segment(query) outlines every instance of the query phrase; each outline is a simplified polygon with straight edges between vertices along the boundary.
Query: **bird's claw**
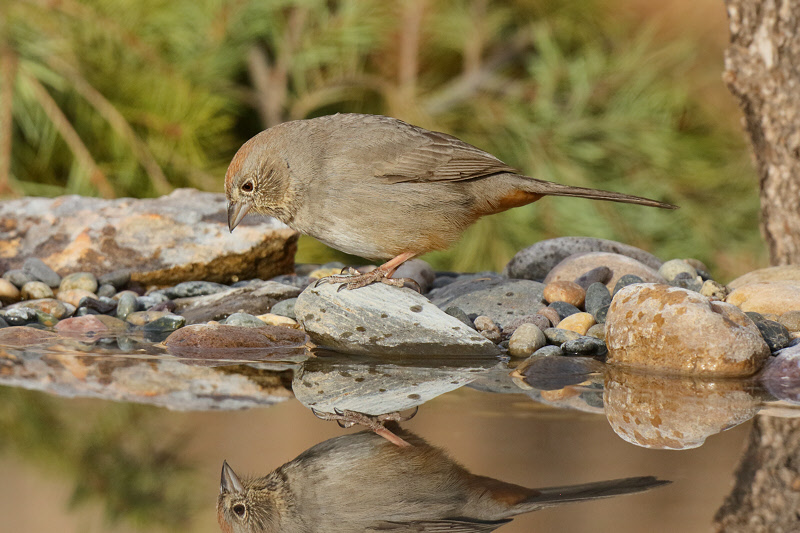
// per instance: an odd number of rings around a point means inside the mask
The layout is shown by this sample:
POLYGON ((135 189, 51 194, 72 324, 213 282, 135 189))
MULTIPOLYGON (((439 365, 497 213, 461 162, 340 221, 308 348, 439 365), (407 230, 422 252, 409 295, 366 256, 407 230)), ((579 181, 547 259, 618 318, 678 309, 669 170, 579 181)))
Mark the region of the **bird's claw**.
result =
POLYGON ((369 429, 400 447, 406 447, 411 446, 407 442, 393 433, 383 425, 385 422, 392 421, 401 422, 409 420, 415 416, 418 412, 419 407, 417 405, 411 414, 405 415, 399 412, 395 412, 372 416, 349 410, 344 410, 337 408, 333 408, 334 413, 327 413, 311 408, 313 414, 319 419, 329 421, 336 421, 339 426, 345 429, 349 428, 355 425, 360 425, 369 429))

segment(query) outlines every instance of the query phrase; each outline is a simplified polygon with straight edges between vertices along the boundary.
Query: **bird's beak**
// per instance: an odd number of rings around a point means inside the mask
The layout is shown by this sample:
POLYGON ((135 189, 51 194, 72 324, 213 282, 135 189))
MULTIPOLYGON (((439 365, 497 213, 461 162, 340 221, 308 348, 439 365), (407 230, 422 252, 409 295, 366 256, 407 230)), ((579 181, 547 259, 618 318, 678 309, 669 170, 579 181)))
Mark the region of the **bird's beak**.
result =
POLYGON ((229 202, 227 212, 228 210, 228 222, 229 230, 232 232, 238 225, 251 208, 251 203, 247 201, 241 201, 239 202, 229 202))
POLYGON ((240 493, 244 492, 243 486, 238 477, 233 470, 227 463, 226 461, 223 461, 221 476, 220 493, 240 493))

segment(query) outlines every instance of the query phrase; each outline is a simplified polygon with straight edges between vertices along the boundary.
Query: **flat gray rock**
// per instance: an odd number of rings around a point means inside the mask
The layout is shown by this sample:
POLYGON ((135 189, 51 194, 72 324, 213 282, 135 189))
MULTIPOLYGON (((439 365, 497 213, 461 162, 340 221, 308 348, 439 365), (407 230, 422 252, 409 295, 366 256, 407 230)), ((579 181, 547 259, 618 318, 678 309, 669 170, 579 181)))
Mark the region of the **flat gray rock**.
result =
POLYGON ((257 315, 265 314, 279 301, 298 296, 301 292, 299 288, 293 286, 271 281, 260 281, 242 287, 204 296, 177 299, 175 312, 185 317, 187 324, 196 324, 224 318, 234 313, 241 312, 257 315))
POLYGON ((511 278, 528 279, 540 281, 546 277, 550 270, 567 257, 574 254, 592 252, 609 252, 629 256, 657 271, 663 262, 652 254, 633 246, 609 240, 587 237, 562 237, 538 242, 518 252, 505 267, 504 274, 511 278))
POLYGON ((377 283, 358 289, 337 291, 339 284, 323 284, 316 287, 310 286, 302 292, 295 305, 295 315, 315 344, 350 353, 374 355, 394 355, 401 354, 421 356, 450 355, 489 355, 498 353, 497 348, 489 341, 457 319, 445 313, 421 295, 410 289, 402 289, 383 284, 377 283))
POLYGON ((226 202, 223 194, 202 192, 191 189, 179 189, 169 195, 154 199, 125 198, 110 200, 73 195, 54 198, 29 197, 0 203, 0 271, 21 268, 26 258, 38 258, 60 275, 76 272, 90 272, 97 276, 116 270, 130 269, 132 280, 148 284, 166 285, 188 280, 203 280, 227 283, 253 277, 268 278, 292 271, 298 234, 272 218, 247 217, 232 235, 228 232, 226 202))

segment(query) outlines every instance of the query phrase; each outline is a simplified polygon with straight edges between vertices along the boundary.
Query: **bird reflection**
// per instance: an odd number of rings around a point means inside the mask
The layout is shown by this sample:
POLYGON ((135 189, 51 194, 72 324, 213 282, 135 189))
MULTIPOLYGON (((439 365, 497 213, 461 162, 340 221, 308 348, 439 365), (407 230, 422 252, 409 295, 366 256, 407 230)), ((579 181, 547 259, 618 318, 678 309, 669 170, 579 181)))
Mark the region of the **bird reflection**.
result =
POLYGON ((287 533, 316 532, 349 533, 365 531, 473 533, 494 531, 517 515, 564 503, 583 501, 641 492, 670 482, 650 477, 636 477, 561 487, 531 489, 487 477, 472 474, 448 457, 444 451, 392 423, 391 430, 412 445, 408 447, 399 447, 370 431, 336 437, 316 445, 264 477, 240 478, 227 463, 223 463, 219 498, 217 503, 218 519, 224 533, 282 532, 287 533))

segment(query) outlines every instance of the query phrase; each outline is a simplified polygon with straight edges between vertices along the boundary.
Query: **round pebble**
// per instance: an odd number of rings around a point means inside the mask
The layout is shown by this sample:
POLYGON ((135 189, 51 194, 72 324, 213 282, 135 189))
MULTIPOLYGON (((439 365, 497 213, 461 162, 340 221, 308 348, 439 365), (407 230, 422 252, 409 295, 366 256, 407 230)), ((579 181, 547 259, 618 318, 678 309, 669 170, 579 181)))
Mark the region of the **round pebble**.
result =
POLYGON ((611 305, 606 305, 599 308, 594 314, 595 319, 597 323, 601 324, 605 323, 607 314, 611 305))
POLYGON ((59 291, 82 290, 93 293, 96 293, 98 286, 97 278, 92 274, 87 272, 79 272, 77 273, 69 274, 62 279, 59 287, 59 291))
POLYGON ((59 321, 57 318, 50 314, 42 312, 43 311, 36 311, 37 319, 38 323, 44 326, 48 327, 52 327, 56 325, 59 321))
POLYGON ((0 302, 6 304, 18 301, 20 298, 20 292, 18 288, 10 281, 6 279, 0 279, 0 302))
POLYGON ((703 280, 698 276, 692 276, 691 274, 684 272, 679 272, 669 283, 670 285, 698 292, 702 289, 703 280))
POLYGON ((584 303, 585 295, 585 291, 581 286, 574 282, 568 281, 555 281, 546 285, 543 292, 543 296, 546 302, 550 303, 559 302, 565 302, 577 308, 582 307, 584 303))
POLYGON ((697 277, 697 273, 696 269, 685 261, 680 259, 672 259, 662 264, 657 272, 669 282, 673 281, 679 273, 687 273, 691 279, 697 277))
POLYGON ((31 300, 24 302, 24 307, 25 307, 51 315, 60 320, 70 315, 75 309, 68 310, 67 305, 53 298, 31 300))
POLYGON ((233 313, 223 321, 221 323, 226 325, 248 327, 264 327, 264 322, 255 316, 247 313, 233 313))
POLYGON ((15 287, 20 288, 30 281, 38 281, 24 271, 20 269, 14 269, 6 271, 1 278, 13 284, 15 287))
POLYGON ((546 356, 561 356, 565 355, 563 351, 560 346, 551 345, 547 345, 535 351, 532 355, 535 356, 545 357, 546 356))
POLYGON ((601 307, 610 305, 611 301, 612 301, 611 294, 606 285, 600 282, 596 282, 589 286, 586 291, 585 306, 586 311, 594 315, 601 307))
POLYGON ((124 321, 131 313, 138 311, 137 294, 131 291, 124 291, 118 294, 116 316, 124 321))
POLYGON ((40 281, 32 281, 24 284, 20 291, 20 295, 23 300, 28 300, 48 298, 52 298, 54 295, 53 290, 46 284, 40 281))
POLYGON ((550 307, 546 307, 539 310, 536 314, 543 316, 548 319, 551 325, 558 324, 562 319, 556 310, 550 307))
POLYGON ((604 356, 607 352, 607 348, 604 342, 597 338, 586 336, 581 336, 580 338, 567 341, 561 347, 564 352, 568 354, 573 354, 589 356, 604 356))
POLYGON ((101 314, 108 314, 114 312, 117 306, 117 302, 109 298, 99 298, 83 297, 79 303, 79 307, 86 307, 96 311, 101 314))
POLYGON ((297 298, 291 298, 277 302, 271 307, 270 313, 290 318, 296 320, 295 310, 294 310, 297 298))
POLYGON ((98 283, 102 285, 110 285, 117 291, 124 289, 129 284, 131 277, 131 271, 127 269, 113 271, 102 275, 98 279, 98 283))
POLYGON ((699 292, 710 299, 715 300, 724 301, 728 294, 728 291, 726 287, 711 279, 704 281, 699 292))
POLYGON ((613 271, 606 266, 600 266, 595 268, 594 268, 576 278, 575 283, 582 287, 585 290, 594 283, 600 283, 604 285, 610 281, 613 276, 613 271))
POLYGON ((771 352, 775 352, 789 345, 793 339, 787 328, 778 322, 771 320, 765 319, 763 320, 756 320, 755 323, 768 346, 771 352))
POLYGON ((503 332, 504 336, 509 337, 514 333, 517 328, 523 324, 535 324, 541 331, 552 326, 552 324, 548 318, 540 314, 535 314, 531 315, 524 315, 512 321, 503 328, 503 332))
POLYGON ((605 324, 595 324, 587 331, 586 335, 592 337, 597 338, 605 342, 605 324))
POLYGON ((779 321, 788 331, 793 332, 800 332, 800 311, 789 311, 780 316, 779 321))
POLYGON ((628 274, 621 277, 617 282, 614 289, 612 296, 616 294, 620 290, 625 287, 629 285, 640 283, 644 282, 642 278, 633 274, 628 274))
POLYGON ((549 344, 558 345, 559 346, 568 341, 577 339, 581 337, 581 335, 573 331, 554 328, 546 328, 543 332, 549 344))
POLYGON ((97 295, 91 292, 81 289, 70 289, 72 290, 58 291, 57 298, 63 302, 79 307, 81 299, 87 297, 96 299, 97 295))
POLYGON ((290 327, 298 329, 300 327, 297 321, 288 317, 270 313, 259 315, 257 318, 264 324, 272 326, 277 326, 290 327))
POLYGON ((502 337, 502 333, 500 329, 490 317, 482 315, 475 318, 474 322, 476 330, 483 336, 493 342, 496 343, 500 342, 502 337))
POLYGON ((41 281, 45 283, 50 287, 54 289, 59 287, 61 281, 61 277, 40 259, 31 257, 25 260, 22 267, 23 271, 35 280, 41 281))
POLYGON ((586 335, 587 332, 596 322, 593 316, 589 313, 584 312, 580 312, 571 315, 562 320, 557 326, 557 328, 573 331, 581 335, 586 335))
POLYGON ((9 325, 14 326, 20 326, 29 324, 37 321, 37 316, 35 310, 23 307, 13 308, 2 311, 2 316, 9 325))
POLYGON ((525 323, 517 327, 509 340, 508 348, 509 354, 513 357, 527 357, 546 345, 547 340, 542 330, 534 324, 525 323))
POLYGON ((144 326, 161 318, 171 315, 171 313, 164 311, 136 311, 138 312, 133 312, 127 315, 126 320, 129 323, 135 326, 144 326))
POLYGON ((116 294, 117 290, 113 285, 109 284, 103 284, 98 287, 97 294, 99 297, 103 297, 112 298, 116 294))
POLYGON ((154 333, 166 333, 174 331, 184 326, 186 322, 186 320, 184 316, 167 313, 162 316, 145 324, 143 328, 145 332, 154 333))
POLYGON ((77 317, 89 315, 101 315, 101 313, 95 309, 90 308, 85 306, 79 306, 73 315, 77 317))
POLYGON ((558 313, 559 317, 558 322, 569 316, 580 312, 580 309, 573 305, 566 302, 560 301, 556 301, 551 303, 548 307, 552 308, 558 313))
POLYGON ((445 313, 456 318, 466 325, 471 329, 475 329, 475 326, 473 322, 466 313, 459 307, 455 306, 451 306, 445 309, 445 313))

